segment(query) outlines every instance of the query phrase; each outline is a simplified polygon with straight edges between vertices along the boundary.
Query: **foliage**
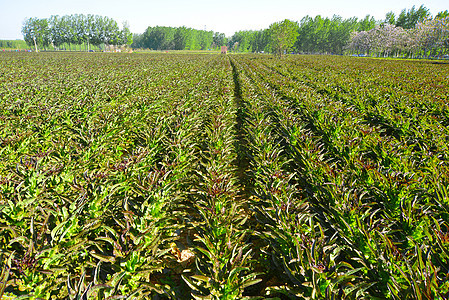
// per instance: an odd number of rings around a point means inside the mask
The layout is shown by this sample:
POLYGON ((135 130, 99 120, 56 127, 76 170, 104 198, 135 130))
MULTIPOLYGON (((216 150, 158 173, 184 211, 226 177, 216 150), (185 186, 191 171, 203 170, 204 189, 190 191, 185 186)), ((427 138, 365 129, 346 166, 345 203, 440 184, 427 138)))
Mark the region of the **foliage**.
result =
POLYGON ((27 43, 22 40, 0 40, 0 47, 1 49, 16 50, 22 50, 27 49, 27 43))
POLYGON ((46 19, 30 18, 25 21, 22 29, 22 33, 24 37, 25 42, 30 46, 34 46, 36 52, 38 51, 37 44, 42 45, 44 48, 48 46, 49 43, 48 24, 46 19))
POLYGON ((157 26, 155 27, 148 27, 144 33, 135 35, 135 42, 131 45, 135 48, 144 48, 156 50, 206 50, 212 47, 216 49, 218 47, 224 44, 225 42, 224 34, 216 33, 212 31, 199 30, 183 27, 176 28, 172 27, 157 26))
MULTIPOLYGON (((314 18, 307 16, 302 19, 299 24, 297 29, 298 34, 293 34, 297 36, 291 49, 296 52, 311 53, 327 53, 342 54, 352 31, 364 29, 368 30, 375 27, 377 23, 373 17, 367 16, 363 19, 359 20, 355 18, 344 19, 336 14, 331 18, 324 18, 318 15, 314 18)), ((276 51, 272 47, 272 43, 270 43, 270 29, 266 29, 255 31, 238 31, 228 40, 228 47, 236 52, 261 52, 270 53, 276 51)))
POLYGON ((387 23, 378 26, 368 31, 353 32, 347 47, 352 53, 361 53, 370 55, 375 54, 378 56, 409 56, 413 57, 435 55, 443 56, 449 53, 449 17, 438 17, 434 19, 429 19, 418 23, 411 29, 406 29, 387 23))
POLYGON ((418 23, 421 23, 425 21, 430 17, 430 13, 428 9, 422 5, 416 10, 414 5, 410 10, 405 10, 407 9, 402 10, 398 17, 396 21, 396 26, 401 27, 405 29, 411 29, 415 27, 418 23))
MULTIPOLYGON (((413 7, 409 10, 403 10, 397 18, 393 12, 387 13, 385 20, 377 20, 372 16, 368 15, 360 19, 355 17, 344 19, 336 14, 330 18, 318 15, 314 17, 306 16, 301 19, 297 28, 298 34, 291 49, 296 52, 305 53, 319 53, 342 54, 349 52, 359 54, 397 55, 401 53, 408 52, 416 56, 422 49, 423 40, 430 39, 432 49, 427 49, 442 55, 448 48, 440 43, 433 43, 432 39, 438 39, 440 32, 445 25, 432 23, 428 8, 421 6, 417 10, 413 7), (412 30, 416 27, 427 27, 422 29, 412 30)), ((267 52, 275 53, 277 50, 273 48, 270 42, 269 29, 254 31, 238 31, 229 39, 228 47, 235 52, 267 52)), ((438 13, 433 20, 443 20, 447 15, 447 11, 438 13)))
POLYGON ((290 50, 293 46, 298 35, 298 24, 287 19, 286 20, 279 22, 274 23, 270 25, 269 30, 271 48, 276 55, 280 57, 286 52, 290 50))
POLYGON ((442 299, 448 296, 449 224, 449 148, 448 66, 425 61, 369 60, 351 57, 287 55, 282 61, 266 55, 214 55, 74 53, 0 53, 0 245, 0 297, 40 299, 242 299, 246 298, 311 299, 442 299))
POLYGON ((52 16, 47 19, 30 18, 24 22, 22 33, 27 44, 35 47, 37 52, 38 47, 48 48, 51 43, 55 50, 60 48, 64 44, 69 44, 80 45, 86 42, 88 51, 90 44, 95 46, 106 45, 132 45, 132 35, 129 29, 129 25, 125 22, 121 31, 116 22, 112 18, 95 15, 91 15, 75 14, 76 15, 52 16))
MULTIPOLYGON (((447 225, 447 214, 437 206, 447 207, 448 198, 444 186, 448 184, 447 172, 447 130, 443 124, 429 116, 444 102, 448 68, 439 69, 443 74, 430 83, 419 85, 417 81, 427 81, 434 68, 431 64, 357 60, 353 58, 294 56, 287 57, 282 63, 264 57, 231 57, 237 70, 244 109, 247 113, 247 141, 250 166, 248 172, 253 186, 250 207, 260 225, 254 232, 260 239, 257 243, 260 255, 272 263, 265 264, 265 280, 272 285, 265 288, 266 295, 273 297, 283 295, 292 299, 359 299, 429 299, 443 296, 449 291, 445 282, 448 256, 444 246, 437 245, 430 232, 438 232, 447 225), (424 150, 426 144, 435 145, 439 158, 424 150), (415 80, 406 83, 400 79, 405 71, 415 80), (423 136, 423 128, 434 127, 423 136)), ((436 239, 446 234, 445 229, 436 239)))

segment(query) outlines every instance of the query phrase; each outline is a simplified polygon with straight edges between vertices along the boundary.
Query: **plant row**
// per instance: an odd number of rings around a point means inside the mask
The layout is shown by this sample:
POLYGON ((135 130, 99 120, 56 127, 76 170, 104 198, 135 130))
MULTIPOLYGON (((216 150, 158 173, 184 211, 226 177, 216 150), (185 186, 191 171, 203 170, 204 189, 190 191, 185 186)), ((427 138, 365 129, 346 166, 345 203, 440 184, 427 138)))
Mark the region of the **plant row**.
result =
MULTIPOLYGON (((250 126, 251 138, 255 132, 259 137, 251 142, 252 147, 258 146, 250 154, 254 161, 254 192, 258 201, 252 205, 262 220, 262 224, 274 224, 261 232, 266 243, 273 261, 272 272, 286 275, 282 282, 289 281, 287 287, 277 288, 291 297, 327 297, 354 298, 361 296, 373 298, 429 298, 448 293, 445 281, 447 269, 447 245, 445 241, 447 218, 447 188, 446 131, 438 121, 429 122, 429 118, 405 118, 389 107, 399 105, 405 109, 406 105, 379 97, 374 99, 383 105, 367 105, 359 96, 374 91, 374 85, 358 85, 358 93, 322 90, 334 86, 344 89, 343 83, 349 81, 353 83, 368 77, 356 73, 376 68, 375 78, 380 77, 379 68, 391 69, 387 62, 374 61, 371 65, 364 61, 351 60, 352 68, 347 67, 344 57, 328 62, 316 57, 290 58, 283 62, 261 57, 237 57, 234 62, 239 66, 240 85, 249 91, 242 99, 255 103, 248 111, 255 112, 258 106, 261 115, 249 118, 249 123, 263 124, 259 130, 250 126), (402 130, 403 124, 392 121, 399 118, 418 123, 411 131, 402 130), (281 222, 283 209, 289 213, 290 220, 281 222), (338 73, 348 69, 354 75, 349 77, 338 73), (385 116, 386 124, 372 120, 385 116), (308 236, 303 232, 305 225, 313 235, 308 236), (431 125, 435 132, 422 130, 431 125), (300 214, 291 207, 304 209, 300 214)), ((423 91, 418 89, 416 98, 425 95, 427 76, 416 73, 415 83, 424 85, 423 91)), ((419 111, 419 100, 409 103, 409 110, 419 111)), ((397 100, 403 91, 399 90, 390 97, 397 100)), ((391 82, 395 79, 386 79, 378 83, 391 82)))

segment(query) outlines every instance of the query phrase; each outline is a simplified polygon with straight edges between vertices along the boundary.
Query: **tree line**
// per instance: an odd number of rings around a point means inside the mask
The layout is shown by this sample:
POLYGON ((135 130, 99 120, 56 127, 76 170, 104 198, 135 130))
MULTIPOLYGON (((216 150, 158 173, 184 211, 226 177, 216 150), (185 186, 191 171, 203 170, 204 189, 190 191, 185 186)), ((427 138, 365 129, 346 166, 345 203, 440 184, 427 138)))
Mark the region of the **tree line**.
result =
MULTIPOLYGON (((389 46, 378 46, 379 41, 386 41, 385 37, 388 33, 397 34, 390 29, 395 27, 397 31, 409 31, 409 35, 413 35, 416 27, 422 27, 420 34, 424 34, 424 27, 428 29, 432 20, 428 9, 421 5, 417 10, 414 6, 410 10, 405 9, 396 17, 393 12, 387 13, 384 20, 377 20, 369 15, 361 19, 354 17, 345 19, 337 15, 330 18, 319 16, 314 17, 306 16, 298 22, 287 20, 271 24, 269 28, 261 30, 252 30, 238 31, 232 36, 228 38, 222 33, 182 27, 177 28, 160 26, 150 27, 143 33, 134 35, 133 48, 145 48, 157 50, 194 50, 215 49, 220 46, 227 45, 230 51, 241 52, 261 52, 281 54, 280 52, 311 53, 329 53, 333 54, 358 53, 372 49, 378 49, 377 51, 389 48, 383 53, 392 53, 389 46), (376 36, 377 45, 366 45, 372 36, 376 36)), ((445 30, 441 23, 436 31, 445 30)), ((439 18, 444 15, 443 11, 436 16, 439 18)), ((433 44, 441 48, 442 42, 433 44)))
MULTIPOLYGON (((287 20, 278 23, 288 24, 290 32, 289 36, 293 37, 293 41, 284 47, 283 52, 290 51, 297 53, 318 53, 341 54, 345 53, 392 54, 399 46, 408 53, 428 52, 431 48, 433 52, 447 52, 447 34, 448 30, 447 11, 440 12, 433 19, 428 9, 421 5, 417 10, 414 6, 408 10, 404 9, 397 17, 393 12, 387 13, 384 20, 377 20, 369 15, 361 19, 355 17, 344 19, 340 16, 336 15, 330 18, 324 18, 319 15, 315 17, 306 16, 299 22, 287 20), (407 41, 399 40, 391 41, 397 36, 403 37, 407 41), (408 32, 405 36, 399 32, 408 32)), ((273 29, 271 25, 268 29, 256 31, 238 31, 229 40, 228 46, 234 51, 243 52, 267 52, 274 53, 280 50, 272 47, 276 42, 273 38, 273 29)))
POLYGON ((0 40, 0 49, 17 50, 23 50, 27 49, 27 44, 22 40, 0 40))
POLYGON ((224 33, 188 28, 184 26, 180 27, 173 27, 158 26, 154 27, 148 27, 143 34, 134 34, 132 48, 144 48, 156 50, 200 50, 215 49, 226 44, 227 39, 224 33))
POLYGON ((415 18, 417 24, 409 23, 405 18, 405 22, 403 13, 396 19, 394 15, 387 15, 387 19, 382 23, 369 30, 357 31, 352 33, 348 43, 347 48, 350 53, 357 54, 381 56, 409 57, 414 58, 418 57, 439 56, 449 55, 449 11, 439 12, 433 19, 428 13, 419 15, 419 18, 415 18))
POLYGON ((376 21, 374 17, 368 16, 360 20, 356 18, 343 19, 341 16, 335 15, 331 18, 324 18, 319 15, 315 17, 306 16, 299 22, 288 20, 271 24, 269 28, 257 31, 240 31, 235 33, 229 40, 228 46, 234 51, 241 52, 256 52, 275 53, 281 51, 289 51, 305 53, 327 53, 342 54, 347 43, 350 37, 351 32, 363 29, 370 29, 375 27, 376 21), (287 38, 290 39, 290 43, 284 45, 284 47, 279 48, 279 40, 276 39, 282 31, 278 27, 284 27, 284 29, 290 32, 287 38), (279 32, 276 35, 274 31, 279 32))
POLYGON ((143 48, 157 50, 197 50, 216 49, 225 44, 231 52, 262 52, 280 55, 289 52, 301 53, 356 54, 384 56, 399 55, 412 57, 428 55, 440 55, 448 53, 449 17, 448 11, 440 12, 433 18, 427 8, 422 5, 417 9, 413 6, 410 10, 405 9, 397 16, 392 12, 387 13, 384 20, 377 20, 369 15, 361 19, 354 17, 345 19, 337 15, 330 18, 318 15, 314 17, 306 16, 298 22, 289 20, 273 23, 268 29, 239 31, 227 38, 224 33, 181 27, 171 27, 161 26, 149 27, 141 34, 131 34, 127 23, 121 30, 114 20, 107 17, 87 15, 52 16, 48 19, 29 18, 24 24, 22 32, 28 45, 46 49, 51 46, 56 50, 65 45, 84 45, 87 50, 90 46, 113 45, 130 45, 134 48, 143 48))
POLYGON ((76 14, 62 16, 55 15, 48 18, 38 19, 40 18, 30 18, 25 21, 22 28, 22 33, 25 41, 30 47, 34 47, 37 52, 39 48, 45 50, 53 48, 53 50, 61 50, 65 44, 71 49, 71 45, 78 45, 81 51, 81 46, 84 45, 88 51, 92 45, 98 47, 112 45, 131 45, 132 41, 132 35, 126 22, 121 30, 116 21, 106 16, 76 14))

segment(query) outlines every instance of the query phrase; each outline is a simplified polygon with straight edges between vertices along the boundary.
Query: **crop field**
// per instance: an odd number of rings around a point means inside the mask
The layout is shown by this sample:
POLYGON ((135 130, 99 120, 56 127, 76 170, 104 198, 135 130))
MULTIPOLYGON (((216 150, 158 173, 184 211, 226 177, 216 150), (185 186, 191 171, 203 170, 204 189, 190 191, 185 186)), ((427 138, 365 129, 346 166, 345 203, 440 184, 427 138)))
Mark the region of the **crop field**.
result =
POLYGON ((0 299, 427 299, 449 299, 449 64, 425 61, 388 60, 332 56, 289 56, 279 59, 265 55, 61 53, 0 53, 0 299))

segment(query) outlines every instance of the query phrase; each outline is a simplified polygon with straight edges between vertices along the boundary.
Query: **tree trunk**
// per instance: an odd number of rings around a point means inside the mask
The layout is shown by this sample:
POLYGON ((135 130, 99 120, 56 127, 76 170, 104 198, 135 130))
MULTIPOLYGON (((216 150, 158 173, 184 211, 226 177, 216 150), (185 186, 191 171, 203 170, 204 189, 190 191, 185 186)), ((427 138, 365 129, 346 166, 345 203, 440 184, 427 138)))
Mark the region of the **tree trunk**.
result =
POLYGON ((36 41, 35 37, 33 37, 33 39, 35 47, 35 52, 38 52, 36 41))

